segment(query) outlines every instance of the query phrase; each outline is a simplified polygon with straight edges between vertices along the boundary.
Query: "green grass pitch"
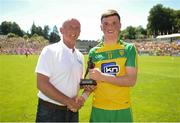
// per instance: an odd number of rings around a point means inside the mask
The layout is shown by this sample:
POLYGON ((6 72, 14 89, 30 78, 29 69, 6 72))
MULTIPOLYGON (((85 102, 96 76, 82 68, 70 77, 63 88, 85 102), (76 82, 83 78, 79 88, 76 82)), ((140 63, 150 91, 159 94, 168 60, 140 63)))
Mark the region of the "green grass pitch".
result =
MULTIPOLYGON (((132 98, 132 106, 134 121, 141 122, 139 121, 148 122, 168 122, 173 121, 177 122, 180 121, 180 73, 180 57, 160 56, 140 56, 138 62, 138 75, 137 84, 133 87, 131 92, 132 98)), ((13 122, 11 121, 19 122, 17 121, 25 122, 27 121, 32 122, 35 120, 37 101, 37 93, 38 91, 36 87, 36 75, 34 71, 37 62, 38 56, 30 56, 27 58, 22 55, 1 55, 0 58, 0 122, 13 122)), ((90 113, 91 108, 92 96, 85 102, 84 106, 80 111, 80 121, 88 121, 90 113)))

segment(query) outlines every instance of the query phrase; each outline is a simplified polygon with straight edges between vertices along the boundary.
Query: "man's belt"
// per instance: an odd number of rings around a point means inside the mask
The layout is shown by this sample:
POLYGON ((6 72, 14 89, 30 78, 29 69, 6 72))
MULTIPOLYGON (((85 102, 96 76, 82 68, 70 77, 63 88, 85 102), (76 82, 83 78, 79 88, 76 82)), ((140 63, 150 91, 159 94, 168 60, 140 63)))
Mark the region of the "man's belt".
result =
POLYGON ((43 100, 39 98, 39 104, 41 104, 49 108, 54 109, 67 110, 68 110, 67 106, 62 106, 48 102, 43 100))

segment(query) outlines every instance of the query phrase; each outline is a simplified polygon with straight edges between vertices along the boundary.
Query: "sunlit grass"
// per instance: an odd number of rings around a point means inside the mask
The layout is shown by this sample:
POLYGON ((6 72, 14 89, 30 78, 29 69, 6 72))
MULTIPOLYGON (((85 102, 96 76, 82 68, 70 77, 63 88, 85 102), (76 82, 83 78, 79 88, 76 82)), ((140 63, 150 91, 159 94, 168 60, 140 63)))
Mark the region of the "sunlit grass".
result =
MULTIPOLYGON (((161 57, 139 57, 139 71, 138 76, 137 83, 133 89, 132 87, 132 105, 134 121, 152 121, 159 121, 163 122, 168 121, 180 121, 180 88, 180 57, 169 57, 171 56, 161 57)), ((37 100, 37 93, 38 91, 36 87, 36 76, 34 71, 37 61, 38 56, 29 56, 27 59, 25 56, 17 55, 1 55, 0 58, 0 113, 0 122, 24 121, 34 121, 36 112, 37 100)), ((80 121, 88 121, 90 113, 92 97, 90 97, 86 102, 84 106, 80 111, 80 121)))

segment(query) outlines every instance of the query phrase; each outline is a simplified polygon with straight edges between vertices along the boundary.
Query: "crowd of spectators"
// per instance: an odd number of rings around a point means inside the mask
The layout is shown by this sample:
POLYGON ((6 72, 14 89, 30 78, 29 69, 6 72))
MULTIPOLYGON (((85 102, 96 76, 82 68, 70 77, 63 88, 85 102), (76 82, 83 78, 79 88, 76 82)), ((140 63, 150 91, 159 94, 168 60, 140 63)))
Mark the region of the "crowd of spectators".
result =
POLYGON ((157 42, 153 41, 147 42, 141 41, 143 42, 135 42, 135 47, 136 45, 139 54, 142 55, 155 55, 159 56, 170 55, 176 55, 180 56, 180 41, 170 42, 157 42))
MULTIPOLYGON (((38 54, 39 54, 44 46, 48 45, 48 42, 46 41, 39 41, 31 39, 25 39, 20 37, 16 38, 9 38, 0 36, 0 54, 1 54, 21 55, 38 54)), ((134 43, 137 49, 139 55, 155 55, 159 56, 168 55, 173 55, 180 56, 180 41, 169 42, 161 41, 162 42, 148 40, 144 41, 137 41, 133 40, 135 41, 127 41, 134 43)), ((84 47, 86 47, 85 45, 84 47)), ((86 43, 85 44, 86 46, 86 43)))
POLYGON ((36 41, 32 39, 25 39, 20 37, 16 38, 11 38, 1 37, 0 40, 0 54, 4 54, 19 55, 24 55, 35 54, 39 54, 41 52, 42 48, 48 44, 46 41, 37 41, 36 39, 36 41))

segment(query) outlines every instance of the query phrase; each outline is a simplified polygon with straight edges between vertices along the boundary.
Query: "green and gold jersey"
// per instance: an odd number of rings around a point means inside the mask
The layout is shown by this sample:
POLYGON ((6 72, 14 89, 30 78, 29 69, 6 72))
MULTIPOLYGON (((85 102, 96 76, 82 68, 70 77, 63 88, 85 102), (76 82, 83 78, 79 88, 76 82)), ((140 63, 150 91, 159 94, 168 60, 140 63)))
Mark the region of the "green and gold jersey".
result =
MULTIPOLYGON (((115 44, 111 45, 107 45, 102 42, 95 47, 91 49, 89 53, 89 57, 91 57, 93 62, 95 63, 95 67, 100 69, 102 73, 110 74, 116 76, 122 76, 126 75, 126 72, 125 67, 137 67, 137 53, 134 45, 129 43, 126 43, 120 40, 115 44)), ((130 88, 128 87, 123 87, 111 84, 107 82, 101 82, 97 81, 97 86, 94 92, 93 103, 93 107, 109 110, 115 110, 127 108, 130 106, 130 88)))

